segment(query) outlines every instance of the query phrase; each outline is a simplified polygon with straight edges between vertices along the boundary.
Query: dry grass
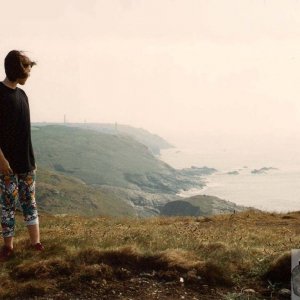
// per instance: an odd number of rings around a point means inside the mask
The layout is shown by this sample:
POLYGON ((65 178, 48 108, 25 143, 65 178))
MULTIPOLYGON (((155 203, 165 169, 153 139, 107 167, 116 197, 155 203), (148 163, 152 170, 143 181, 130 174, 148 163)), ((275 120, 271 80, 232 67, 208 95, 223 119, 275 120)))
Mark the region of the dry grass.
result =
POLYGON ((262 289, 272 282, 281 287, 288 287, 290 276, 290 249, 300 247, 300 212, 284 214, 266 213, 255 211, 248 211, 231 215, 219 215, 208 218, 190 217, 165 217, 145 219, 113 218, 100 217, 92 218, 41 215, 41 228, 42 238, 47 250, 39 255, 28 249, 27 232, 22 226, 21 216, 18 216, 18 225, 15 244, 16 254, 15 258, 3 264, 0 273, 0 298, 15 297, 31 297, 51 294, 61 290, 72 291, 102 280, 112 281, 125 280, 146 272, 153 275, 157 280, 176 281, 181 277, 185 279, 185 284, 198 289, 199 284, 240 289, 259 285, 262 289))

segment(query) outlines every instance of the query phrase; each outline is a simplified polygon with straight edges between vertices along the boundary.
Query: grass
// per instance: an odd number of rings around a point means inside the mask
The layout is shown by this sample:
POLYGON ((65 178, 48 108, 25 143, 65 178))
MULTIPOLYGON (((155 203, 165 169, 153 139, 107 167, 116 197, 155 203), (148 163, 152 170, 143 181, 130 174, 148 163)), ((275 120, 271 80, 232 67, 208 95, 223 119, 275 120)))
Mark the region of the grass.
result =
POLYGON ((65 213, 76 215, 80 214, 83 215, 94 216, 99 214, 104 215, 116 216, 120 215, 135 216, 136 212, 133 207, 122 199, 121 197, 109 192, 87 185, 83 182, 73 177, 64 175, 41 168, 38 168, 37 197, 39 200, 39 211, 45 211, 52 214, 65 213))
POLYGON ((0 273, 0 298, 44 296, 62 292, 72 295, 83 288, 86 293, 95 293, 93 286, 99 284, 97 290, 103 292, 104 286, 133 278, 143 273, 154 274, 151 278, 161 282, 171 282, 183 278, 185 286, 201 294, 200 286, 207 286, 219 289, 219 299, 261 299, 272 292, 274 296, 281 287, 289 288, 290 272, 290 250, 300 246, 300 212, 280 214, 252 211, 246 211, 230 215, 226 214, 209 217, 162 217, 143 219, 102 217, 52 216, 44 214, 40 217, 42 240, 46 247, 46 251, 37 255, 29 249, 26 228, 22 227, 21 215, 17 216, 17 229, 15 241, 15 258, 3 264, 0 273), (255 289, 255 296, 246 292, 245 289, 255 289))

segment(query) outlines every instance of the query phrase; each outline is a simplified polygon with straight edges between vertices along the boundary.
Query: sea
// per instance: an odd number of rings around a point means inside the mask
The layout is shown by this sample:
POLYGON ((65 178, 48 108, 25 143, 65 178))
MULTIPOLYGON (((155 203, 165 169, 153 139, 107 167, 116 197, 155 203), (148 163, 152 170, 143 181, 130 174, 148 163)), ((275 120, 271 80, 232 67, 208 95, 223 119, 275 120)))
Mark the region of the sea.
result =
POLYGON ((205 184, 204 189, 192 189, 188 191, 181 191, 178 195, 182 197, 189 197, 195 195, 212 195, 235 203, 239 205, 254 207, 269 212, 281 212, 300 211, 300 140, 296 140, 291 137, 273 140, 261 139, 256 142, 245 144, 241 147, 241 143, 209 143, 201 143, 192 147, 178 147, 167 149, 161 151, 160 159, 177 169, 188 168, 192 166, 199 167, 207 166, 218 170, 213 175, 203 176, 202 180, 205 184), (264 168, 261 172, 256 172, 264 168))

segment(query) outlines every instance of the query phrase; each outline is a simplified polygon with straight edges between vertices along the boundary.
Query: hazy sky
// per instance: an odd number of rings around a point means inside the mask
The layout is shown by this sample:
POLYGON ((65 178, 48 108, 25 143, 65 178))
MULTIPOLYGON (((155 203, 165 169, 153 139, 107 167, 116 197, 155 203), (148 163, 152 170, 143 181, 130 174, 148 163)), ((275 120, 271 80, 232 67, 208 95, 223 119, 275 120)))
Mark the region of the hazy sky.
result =
MULTIPOLYGON (((193 139, 209 133, 214 135, 235 134, 300 135, 300 4, 298 0, 125 0, 54 0, 49 1, 17 0, 10 2, 6 1, 1 4, 1 40, 0 55, 3 59, 10 49, 27 50, 29 55, 39 63, 32 71, 32 76, 24 88, 31 102, 31 117, 33 122, 42 121, 62 122, 65 113, 69 122, 117 122, 145 128, 172 140, 177 136, 193 139)), ((1 67, 2 78, 5 73, 1 67)))

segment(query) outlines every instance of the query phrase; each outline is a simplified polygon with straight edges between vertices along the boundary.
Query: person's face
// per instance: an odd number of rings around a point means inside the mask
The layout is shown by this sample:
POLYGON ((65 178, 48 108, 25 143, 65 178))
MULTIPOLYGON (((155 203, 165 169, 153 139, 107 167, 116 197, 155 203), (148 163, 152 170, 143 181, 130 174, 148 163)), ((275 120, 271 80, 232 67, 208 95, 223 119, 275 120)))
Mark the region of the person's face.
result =
POLYGON ((30 75, 31 70, 32 66, 32 61, 26 56, 22 56, 21 59, 21 64, 25 75, 24 78, 18 78, 17 81, 19 84, 23 85, 25 84, 27 80, 30 75))

